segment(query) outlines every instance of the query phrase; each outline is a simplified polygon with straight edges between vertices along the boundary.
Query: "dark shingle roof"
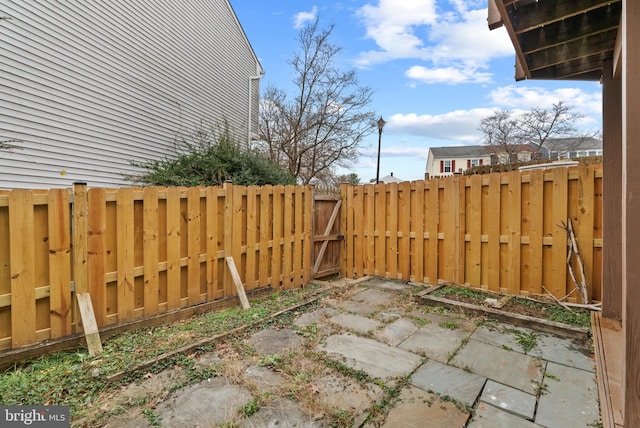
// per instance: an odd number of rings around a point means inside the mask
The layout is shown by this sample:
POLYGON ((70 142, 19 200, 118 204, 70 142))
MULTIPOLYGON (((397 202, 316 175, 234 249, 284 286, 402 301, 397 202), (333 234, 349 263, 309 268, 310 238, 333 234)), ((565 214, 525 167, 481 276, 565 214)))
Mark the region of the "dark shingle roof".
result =
POLYGON ((463 146, 441 147, 433 147, 430 149, 434 156, 439 158, 448 157, 475 157, 488 156, 489 152, 487 151, 487 147, 483 145, 478 145, 474 146, 463 146))

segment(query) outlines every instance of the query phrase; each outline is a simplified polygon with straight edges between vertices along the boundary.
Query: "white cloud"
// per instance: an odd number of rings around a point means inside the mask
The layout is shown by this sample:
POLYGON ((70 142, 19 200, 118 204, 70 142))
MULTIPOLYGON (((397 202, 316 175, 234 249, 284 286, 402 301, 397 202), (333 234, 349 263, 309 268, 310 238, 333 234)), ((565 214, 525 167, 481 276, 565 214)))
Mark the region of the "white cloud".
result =
POLYGON ((297 13, 294 17, 294 28, 298 29, 302 28, 306 22, 312 21, 316 19, 317 15, 317 10, 318 12, 317 6, 313 6, 311 11, 306 12, 306 11, 301 12, 297 13))
POLYGON ((490 81, 491 74, 485 71, 492 59, 513 54, 513 49, 505 29, 488 31, 485 2, 473 1, 449 0, 449 10, 441 11, 435 7, 434 0, 422 0, 404 1, 400 7, 394 0, 380 0, 377 6, 367 4, 360 9, 358 14, 366 27, 366 35, 376 43, 378 49, 361 53, 356 62, 357 66, 368 67, 378 63, 399 59, 414 59, 423 61, 427 64, 415 65, 407 71, 407 76, 423 83, 482 83, 490 81))
POLYGON ((389 118, 389 126, 395 133, 400 134, 417 135, 429 138, 450 140, 458 143, 467 144, 474 144, 478 143, 481 137, 481 133, 477 129, 482 119, 492 114, 494 109, 486 108, 476 108, 469 110, 458 110, 437 115, 419 115, 415 113, 401 114, 395 114, 389 118))
POLYGON ((486 83, 491 81, 491 74, 479 71, 472 67, 465 67, 457 68, 453 67, 435 68, 428 68, 421 66, 413 66, 406 71, 405 75, 411 79, 419 81, 423 83, 430 84, 444 83, 448 84, 471 83, 486 83))
POLYGON ((586 132, 596 132, 602 128, 602 93, 599 87, 594 84, 594 91, 589 92, 579 88, 565 87, 552 90, 539 87, 519 86, 511 85, 494 89, 489 95, 493 103, 500 107, 516 111, 527 111, 534 107, 549 108, 555 103, 563 100, 575 112, 585 116, 575 122, 577 128, 586 132))

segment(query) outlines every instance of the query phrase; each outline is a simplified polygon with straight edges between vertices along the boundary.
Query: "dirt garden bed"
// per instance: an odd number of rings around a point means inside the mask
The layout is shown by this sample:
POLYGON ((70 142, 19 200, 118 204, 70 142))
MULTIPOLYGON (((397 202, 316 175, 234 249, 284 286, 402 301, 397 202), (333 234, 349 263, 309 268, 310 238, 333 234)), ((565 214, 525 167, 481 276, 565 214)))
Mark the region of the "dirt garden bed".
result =
POLYGON ((442 305, 465 312, 489 317, 507 321, 517 325, 526 326, 536 324, 538 330, 573 338, 587 339, 590 335, 591 319, 591 311, 583 308, 564 308, 551 299, 546 299, 542 296, 535 299, 521 297, 500 295, 479 290, 464 286, 449 284, 429 288, 419 295, 419 301, 426 304, 435 305, 442 305))

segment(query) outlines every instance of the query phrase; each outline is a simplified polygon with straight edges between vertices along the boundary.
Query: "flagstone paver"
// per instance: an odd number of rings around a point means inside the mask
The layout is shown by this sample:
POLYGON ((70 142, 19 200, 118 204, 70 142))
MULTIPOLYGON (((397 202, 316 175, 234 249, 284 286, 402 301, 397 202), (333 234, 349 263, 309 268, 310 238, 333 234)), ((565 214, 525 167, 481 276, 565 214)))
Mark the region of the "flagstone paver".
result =
POLYGON ((346 365, 357 370, 362 370, 374 378, 387 379, 407 375, 413 372, 421 362, 421 356, 371 339, 348 334, 340 334, 329 337, 324 345, 320 345, 319 349, 324 351, 331 355, 340 357, 346 365))
POLYGON ((375 337, 385 343, 395 346, 399 345, 403 341, 411 334, 418 330, 418 327, 414 324, 412 320, 404 318, 400 318, 386 325, 383 329, 376 332, 375 337))
POLYGON ((379 321, 364 316, 349 314, 338 314, 332 317, 331 317, 329 321, 344 328, 363 334, 367 334, 383 326, 383 324, 379 321))
POLYGON ((535 422, 541 425, 567 428, 588 426, 598 422, 599 418, 598 393, 594 380, 595 374, 591 372, 548 362, 545 378, 545 389, 540 398, 535 422))
POLYGON ((486 378, 436 361, 430 360, 417 369, 410 379, 410 383, 425 390, 434 392, 442 396, 450 397, 459 402, 469 406, 473 405, 484 386, 486 378))
POLYGON ((536 396, 502 384, 489 380, 485 386, 482 394, 480 400, 508 412, 512 413, 530 420, 533 420, 536 404, 536 396))
POLYGON ((422 428, 426 427, 433 428, 442 428, 463 427, 468 419, 470 414, 461 411, 453 403, 440 400, 436 395, 410 385, 401 391, 399 398, 395 405, 389 413, 382 428, 422 428))
MULTIPOLYGON (((466 428, 545 428, 530 421, 499 409, 491 405, 484 402, 480 402, 475 409, 474 415, 466 428)), ((559 428, 562 426, 556 425, 552 425, 559 428)))
POLYGON ((546 362, 530 356, 507 350, 471 339, 455 356, 450 363, 458 367, 466 369, 503 384, 513 387, 531 394, 536 394, 538 386, 541 384, 546 362))

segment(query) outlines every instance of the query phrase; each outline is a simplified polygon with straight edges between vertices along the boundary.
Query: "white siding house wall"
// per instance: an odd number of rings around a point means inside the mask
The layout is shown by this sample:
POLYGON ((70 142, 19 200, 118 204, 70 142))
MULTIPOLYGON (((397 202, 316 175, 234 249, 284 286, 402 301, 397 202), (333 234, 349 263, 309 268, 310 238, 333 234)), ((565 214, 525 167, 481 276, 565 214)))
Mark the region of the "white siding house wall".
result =
POLYGON ((191 134, 199 127, 217 126, 226 118, 239 140, 244 142, 254 132, 258 115, 259 78, 262 70, 228 0, 118 0, 108 1, 86 0, 0 0, 0 16, 9 18, 0 21, 0 141, 15 140, 22 149, 0 153, 0 188, 34 188, 67 187, 75 181, 85 181, 91 186, 118 186, 127 184, 121 174, 138 172, 129 162, 171 156, 176 140, 191 134))

